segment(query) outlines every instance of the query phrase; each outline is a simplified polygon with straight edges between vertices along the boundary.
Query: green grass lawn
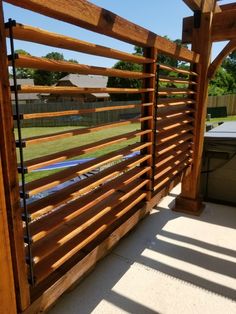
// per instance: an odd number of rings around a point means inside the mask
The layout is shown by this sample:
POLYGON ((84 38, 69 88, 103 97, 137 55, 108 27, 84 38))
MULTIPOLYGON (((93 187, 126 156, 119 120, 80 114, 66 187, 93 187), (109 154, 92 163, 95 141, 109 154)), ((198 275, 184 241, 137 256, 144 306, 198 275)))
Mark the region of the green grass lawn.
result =
POLYGON ((208 121, 212 123, 216 122, 231 121, 236 121, 236 115, 231 116, 217 118, 213 118, 209 120, 211 121, 208 121))
MULTIPOLYGON (((103 139, 112 137, 118 135, 124 134, 135 130, 140 129, 140 125, 138 124, 125 125, 125 126, 102 130, 97 132, 79 135, 63 139, 45 143, 41 144, 32 145, 24 149, 24 161, 47 155, 72 148, 84 145, 91 143, 95 143, 103 139)), ((46 134, 55 133, 63 131, 67 131, 76 128, 74 127, 38 127, 34 128, 22 128, 22 137, 25 138, 46 134)), ((134 143, 138 141, 139 137, 133 139, 124 141, 113 145, 110 145, 102 149, 97 150, 93 152, 74 157, 73 159, 80 159, 90 157, 97 157, 108 153, 134 143)), ((26 181, 28 182, 56 172, 55 169, 51 171, 45 171, 33 172, 26 175, 26 181)), ((17 139, 17 133, 16 136, 17 139)), ((18 158, 19 161, 19 155, 18 158)))

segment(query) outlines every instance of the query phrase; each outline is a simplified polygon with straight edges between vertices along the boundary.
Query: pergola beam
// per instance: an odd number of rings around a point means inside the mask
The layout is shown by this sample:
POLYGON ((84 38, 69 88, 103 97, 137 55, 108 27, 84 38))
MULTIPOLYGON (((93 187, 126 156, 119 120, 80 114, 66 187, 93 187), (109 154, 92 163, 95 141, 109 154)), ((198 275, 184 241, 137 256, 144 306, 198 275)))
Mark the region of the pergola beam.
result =
POLYGON ((183 0, 184 2, 191 10, 196 11, 201 11, 204 13, 213 11, 214 12, 221 12, 221 8, 220 7, 216 2, 215 0, 183 0))
MULTIPOLYGON (((213 19, 211 35, 211 38, 212 42, 231 40, 232 40, 236 39, 236 9, 234 10, 225 10, 219 13, 214 14, 213 19)), ((192 17, 188 17, 183 19, 183 32, 182 39, 184 43, 191 43, 192 41, 194 25, 194 18, 192 17)))
POLYGON ((235 50, 236 50, 236 39, 231 41, 230 41, 218 55, 211 64, 208 70, 208 78, 211 79, 213 78, 215 74, 217 69, 221 64, 225 58, 226 57, 232 52, 235 50))

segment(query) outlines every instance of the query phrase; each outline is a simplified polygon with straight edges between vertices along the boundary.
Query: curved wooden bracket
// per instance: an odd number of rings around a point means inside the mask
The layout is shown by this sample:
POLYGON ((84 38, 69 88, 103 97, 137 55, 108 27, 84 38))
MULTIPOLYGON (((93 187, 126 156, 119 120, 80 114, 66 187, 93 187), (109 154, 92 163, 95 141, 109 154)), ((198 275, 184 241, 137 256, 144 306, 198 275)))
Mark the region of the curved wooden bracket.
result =
POLYGON ((221 64, 225 58, 226 57, 233 51, 236 50, 236 38, 235 40, 231 40, 218 55, 210 65, 208 71, 208 78, 211 79, 213 78, 215 74, 217 69, 221 64))

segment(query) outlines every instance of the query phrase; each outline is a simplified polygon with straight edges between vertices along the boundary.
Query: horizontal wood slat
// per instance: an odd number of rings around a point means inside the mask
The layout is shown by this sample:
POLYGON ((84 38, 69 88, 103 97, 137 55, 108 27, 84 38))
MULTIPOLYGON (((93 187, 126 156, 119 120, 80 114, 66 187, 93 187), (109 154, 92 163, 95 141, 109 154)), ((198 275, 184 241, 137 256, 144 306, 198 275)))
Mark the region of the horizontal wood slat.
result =
POLYGON ((189 141, 189 142, 193 140, 193 134, 191 134, 187 132, 188 133, 181 134, 177 136, 173 139, 165 143, 158 145, 158 149, 156 151, 157 158, 162 155, 166 153, 170 152, 174 149, 180 145, 189 141))
POLYGON ((179 88, 159 88, 158 93, 161 96, 173 95, 177 95, 181 94, 186 95, 196 94, 196 92, 192 90, 179 88))
POLYGON ((122 149, 119 149, 107 154, 98 157, 94 160, 89 161, 83 164, 80 164, 76 166, 72 167, 66 169, 48 176, 36 180, 28 183, 26 183, 25 187, 27 195, 31 196, 54 187, 76 177, 98 168, 108 163, 116 161, 130 154, 138 151, 152 145, 149 141, 145 143, 137 143, 126 147, 122 149))
POLYGON ((171 107, 182 105, 187 105, 196 104, 196 101, 192 99, 184 98, 159 98, 157 104, 158 108, 162 108, 171 107))
POLYGON ((159 77, 159 81, 165 83, 171 83, 182 84, 195 85, 198 83, 189 79, 179 78, 169 76, 165 76, 161 75, 159 77))
POLYGON ((193 117, 188 114, 183 114, 179 117, 180 116, 175 116, 164 119, 158 121, 157 126, 157 130, 163 131, 164 130, 168 129, 168 127, 172 125, 177 123, 181 124, 181 122, 186 121, 193 121, 194 119, 194 117, 193 117))
POLYGON ((64 229, 64 225, 77 218, 82 214, 113 194, 116 191, 121 189, 129 183, 140 177, 148 171, 150 170, 150 167, 135 167, 135 168, 107 182, 100 187, 85 195, 84 195, 52 212, 38 220, 37 220, 30 225, 31 234, 32 240, 34 243, 50 234, 60 228, 64 229))
POLYGON ((77 0, 71 1, 57 0, 57 2, 52 2, 49 0, 21 0, 20 2, 16 0, 6 0, 7 2, 38 13, 78 26, 85 28, 89 30, 121 40, 136 45, 146 47, 155 47, 160 51, 176 57, 178 59, 194 62, 199 62, 199 55, 165 38, 160 36, 111 12, 95 5, 87 1, 77 0))
MULTIPOLYGON (((43 29, 17 23, 13 30, 15 40, 16 39, 37 43, 44 45, 51 46, 84 53, 105 57, 112 58, 119 60, 143 64, 148 63, 152 63, 156 61, 154 60, 136 55, 131 54, 110 48, 98 45, 77 39, 59 34, 52 32, 47 31, 43 29)), ((6 30, 6 35, 9 36, 8 28, 6 30)))
POLYGON ((192 71, 179 68, 173 67, 168 65, 162 64, 159 65, 160 69, 168 71, 173 72, 179 73, 191 76, 198 76, 198 74, 197 73, 192 71))
POLYGON ((74 199, 96 188, 105 182, 116 177, 122 173, 127 171, 147 160, 151 156, 147 155, 137 156, 132 157, 127 160, 122 161, 104 170, 102 170, 92 176, 86 178, 78 182, 72 184, 58 191, 43 198, 33 202, 29 204, 27 208, 30 215, 31 219, 35 219, 74 199))
MULTIPOLYGON (((190 124, 194 122, 194 118, 192 117, 186 117, 179 119, 179 117, 172 119, 171 123, 163 123, 162 125, 158 125, 157 129, 159 135, 162 132, 168 131, 182 126, 183 128, 186 124, 190 124)), ((164 122, 166 122, 165 120, 164 122)))
POLYGON ((104 235, 111 229, 113 225, 118 224, 121 219, 133 208, 143 200, 146 196, 146 192, 141 190, 137 192, 121 204, 114 208, 113 208, 112 212, 105 215, 96 222, 90 226, 80 234, 73 240, 69 242, 66 246, 62 246, 56 251, 47 258, 41 262, 35 265, 35 274, 37 282, 38 283, 49 276, 53 272, 54 272, 70 258, 75 254, 79 254, 85 246, 91 244, 104 234, 104 235))
POLYGON ((193 131, 193 127, 194 126, 186 124, 188 125, 178 127, 172 130, 172 129, 168 131, 164 132, 163 132, 157 136, 157 146, 161 145, 164 143, 172 140, 179 137, 179 136, 188 132, 189 132, 193 131))
MULTIPOLYGON (((135 79, 142 79, 154 77, 154 74, 146 73, 142 72, 138 72, 108 68, 72 63, 74 62, 64 61, 52 60, 50 59, 24 55, 20 54, 16 56, 15 63, 15 67, 38 69, 48 71, 53 71, 66 72, 73 73, 98 75, 116 77, 135 79)), ((10 63, 11 66, 11 60, 10 63)))
POLYGON ((84 230, 104 215, 120 204, 126 200, 136 192, 143 188, 147 184, 148 180, 135 179, 130 183, 126 185, 120 190, 115 191, 111 196, 93 206, 91 209, 82 213, 75 219, 70 222, 64 224, 54 233, 42 240, 32 244, 32 253, 34 257, 34 264, 38 263, 57 250, 60 246, 67 245, 70 240, 72 240, 84 230))
POLYGON ((150 103, 146 104, 135 104, 125 105, 115 106, 111 106, 96 108, 86 109, 70 110, 51 112, 44 112, 40 113, 22 114, 20 119, 24 120, 42 118, 51 118, 63 116, 82 115, 91 113, 95 113, 112 111, 126 109, 130 109, 141 108, 143 107, 153 105, 150 103))
POLYGON ((173 168, 167 173, 162 177, 164 178, 159 178, 155 184, 154 189, 155 192, 157 192, 164 188, 166 186, 178 175, 183 171, 188 168, 191 164, 191 160, 186 159, 186 161, 181 163, 173 168))
POLYGON ((29 173, 33 170, 59 162, 67 160, 76 156, 80 156, 87 153, 109 146, 137 137, 150 133, 153 130, 138 130, 140 131, 135 131, 120 135, 104 139, 96 142, 97 143, 92 143, 62 151, 56 153, 33 159, 27 161, 23 164, 29 173))
POLYGON ((187 142, 179 145, 173 149, 172 150, 171 152, 166 152, 168 153, 163 154, 157 158, 155 166, 155 170, 156 172, 159 171, 160 167, 161 167, 172 160, 177 156, 185 152, 186 154, 191 155, 192 153, 192 151, 191 144, 187 142))
POLYGON ((139 119, 133 119, 122 121, 121 121, 114 123, 108 123, 93 127, 74 129, 68 131, 64 131, 51 134, 47 134, 38 136, 31 137, 23 139, 23 141, 26 148, 30 145, 48 142, 52 141, 66 138, 79 135, 91 133, 103 130, 105 129, 114 128, 130 124, 144 122, 142 121, 152 120, 152 116, 148 117, 137 118, 139 119))
POLYGON ((48 86, 19 85, 18 88, 18 93, 39 93, 60 94, 82 94, 101 93, 105 93, 132 94, 143 93, 152 92, 155 90, 152 88, 85 88, 77 87, 55 86, 48 86))
POLYGON ((160 121, 167 122, 171 119, 176 117, 177 118, 178 116, 181 122, 182 116, 186 116, 186 114, 191 114, 195 112, 195 109, 194 109, 190 107, 184 106, 186 107, 172 108, 168 110, 158 111, 158 115, 157 120, 159 124, 160 121))
POLYGON ((169 161, 168 165, 164 165, 166 164, 160 166, 155 170, 155 174, 154 178, 156 181, 159 180, 164 177, 175 167, 184 163, 190 159, 190 155, 188 151, 185 151, 173 157, 171 161, 169 161))

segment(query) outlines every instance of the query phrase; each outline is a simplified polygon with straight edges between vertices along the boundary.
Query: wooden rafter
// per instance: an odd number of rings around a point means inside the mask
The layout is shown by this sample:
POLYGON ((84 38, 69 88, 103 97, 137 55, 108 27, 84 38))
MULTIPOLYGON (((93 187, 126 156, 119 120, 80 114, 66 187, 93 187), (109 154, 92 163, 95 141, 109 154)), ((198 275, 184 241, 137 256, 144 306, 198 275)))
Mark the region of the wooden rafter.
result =
MULTIPOLYGON (((228 40, 232 40, 236 39, 236 10, 225 10, 221 12, 214 14, 213 19, 212 25, 211 38, 212 42, 223 41, 228 40)), ((182 39, 184 43, 191 43, 192 41, 193 32, 194 24, 194 18, 192 17, 188 17, 183 19, 183 34, 182 39)))
POLYGON ((155 47, 161 52, 173 55, 180 59, 192 62, 198 62, 199 55, 160 36, 109 11, 95 5, 87 1, 81 0, 68 1, 60 0, 56 1, 44 0, 24 0, 20 1, 14 0, 5 0, 9 3, 50 17, 70 23, 101 34, 110 36, 117 39, 122 40, 126 42, 144 47, 155 47))
POLYGON ((211 79, 213 78, 215 74, 217 69, 221 64, 227 55, 229 55, 232 51, 236 50, 236 38, 235 40, 231 40, 218 55, 211 64, 208 70, 208 78, 211 79))
POLYGON ((215 0, 183 0, 186 5, 192 10, 194 11, 199 10, 203 12, 204 13, 212 11, 217 12, 221 12, 221 9, 219 5, 217 4, 215 0))

